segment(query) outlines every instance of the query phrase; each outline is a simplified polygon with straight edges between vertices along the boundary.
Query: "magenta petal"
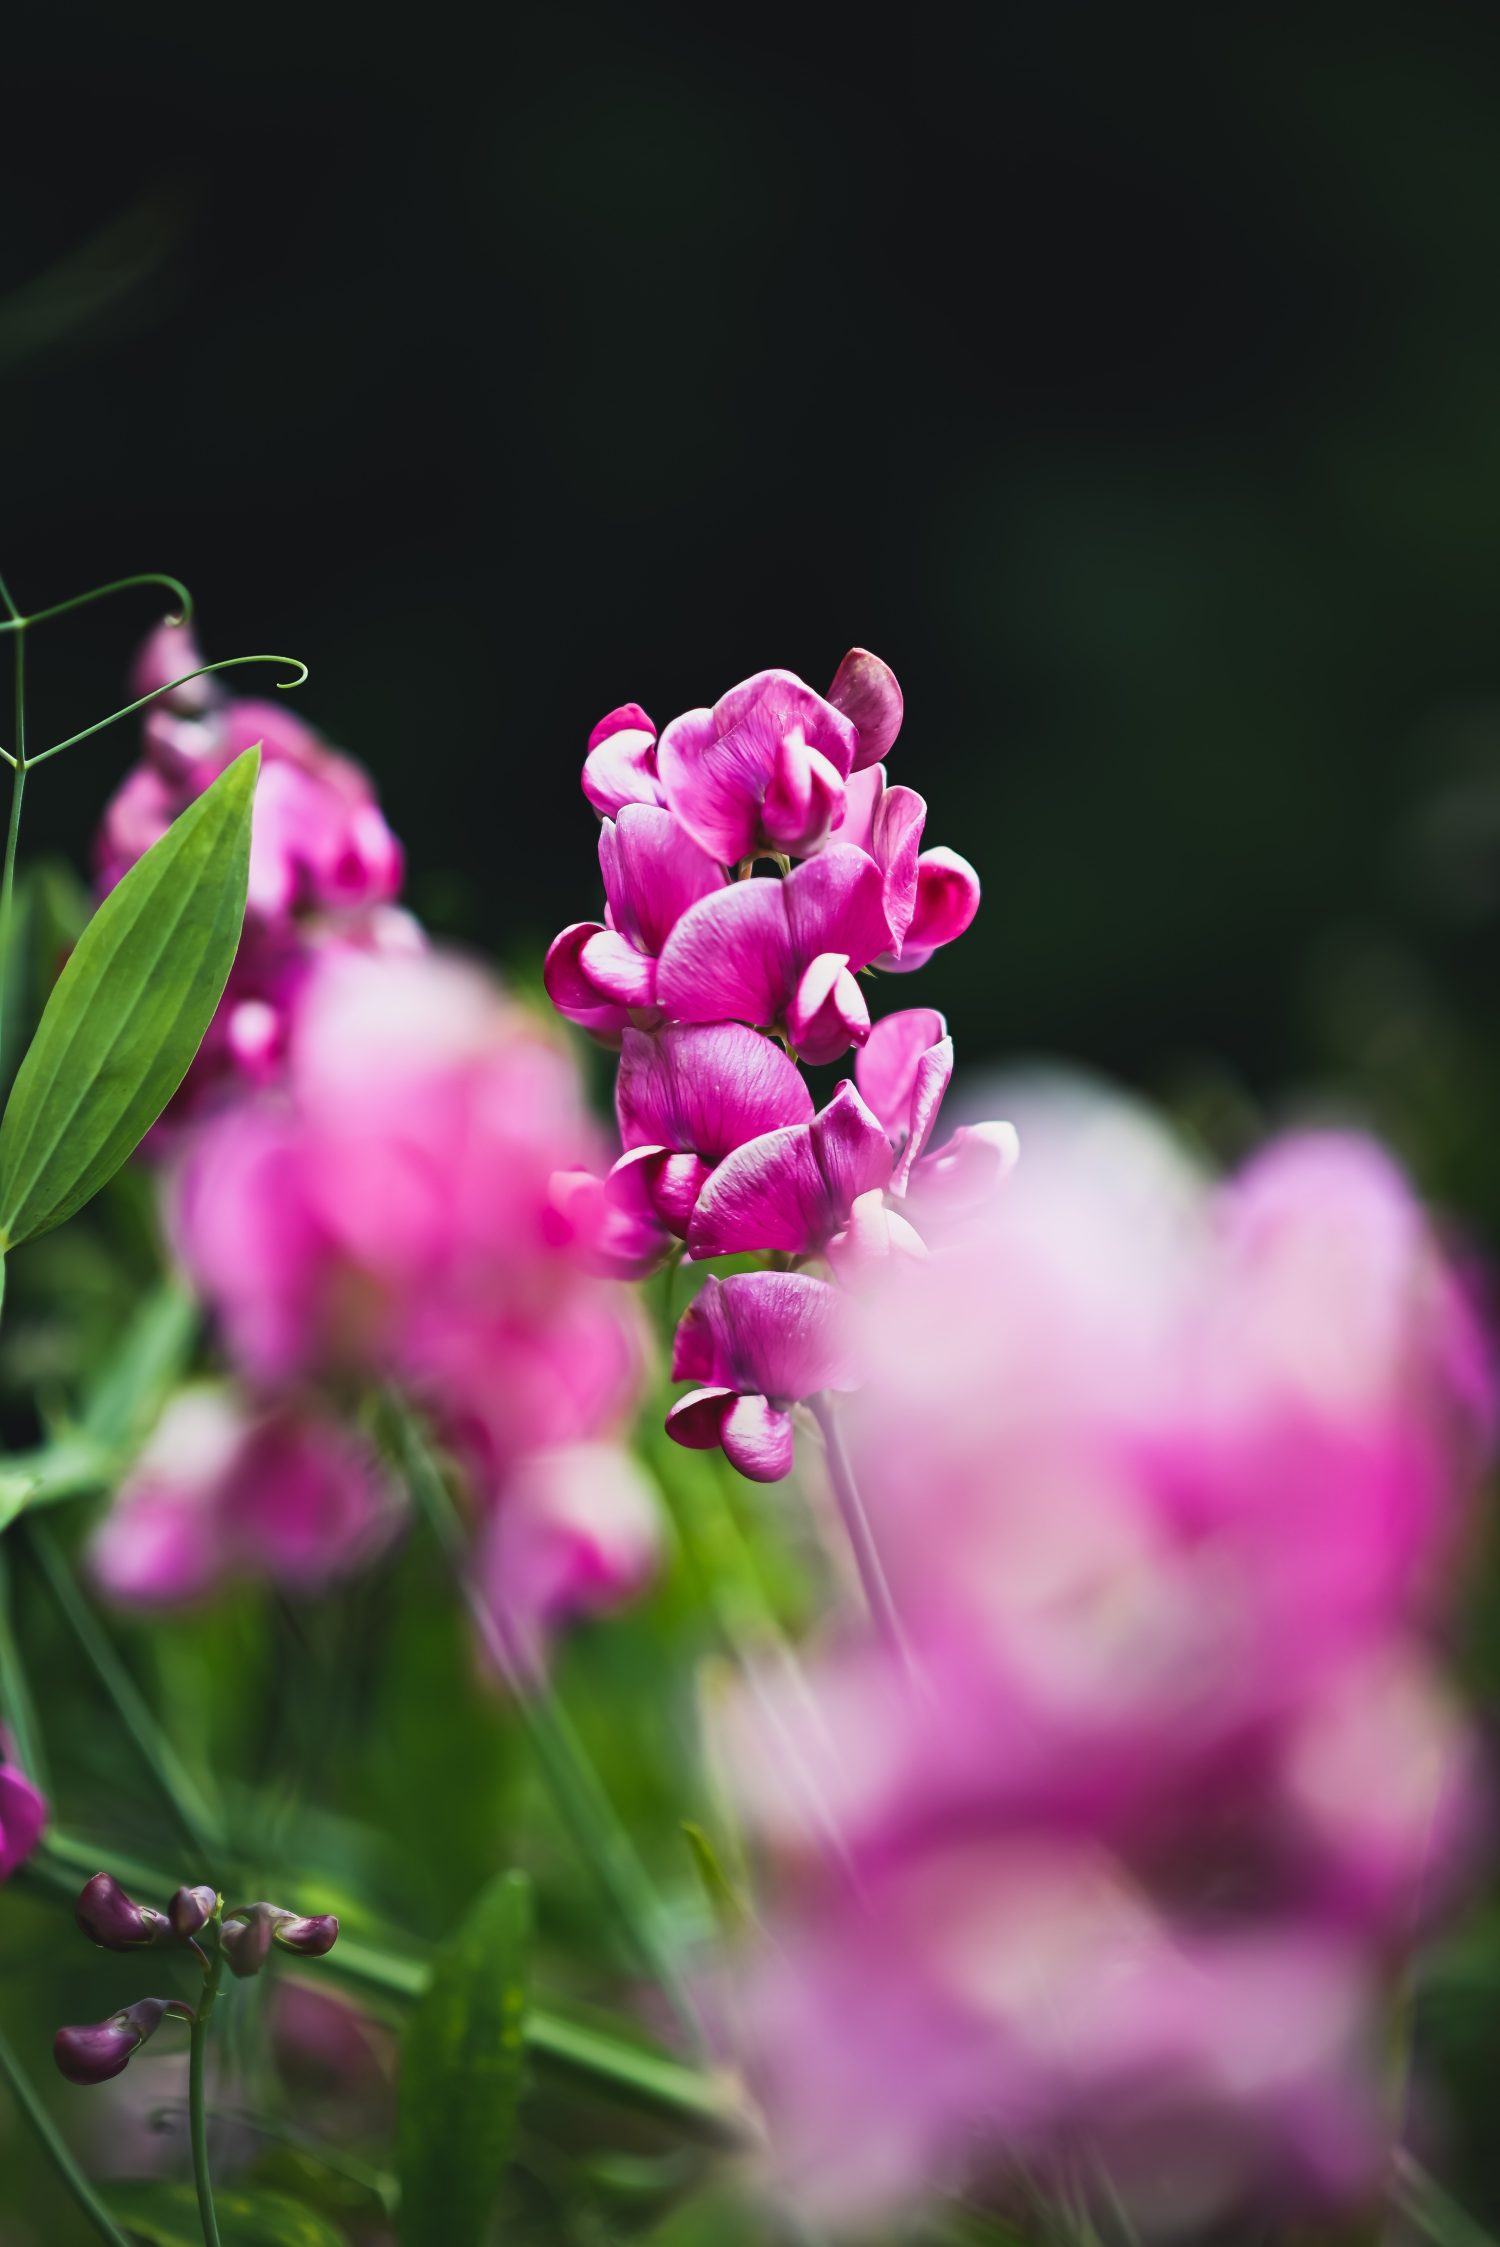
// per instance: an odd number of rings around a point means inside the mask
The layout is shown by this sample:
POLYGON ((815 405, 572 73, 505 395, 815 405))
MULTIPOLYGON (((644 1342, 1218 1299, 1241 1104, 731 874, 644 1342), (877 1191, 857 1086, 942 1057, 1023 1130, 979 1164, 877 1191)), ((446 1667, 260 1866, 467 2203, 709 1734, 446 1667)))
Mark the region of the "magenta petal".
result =
POLYGON ((951 1208, 965 1208, 985 1201, 1019 1160, 1019 1146, 1015 1129, 1010 1123, 995 1121, 959 1128, 942 1147, 924 1158, 911 1171, 910 1191, 924 1201, 939 1202, 951 1208))
POLYGON ((888 937, 883 904, 883 885, 879 867, 864 851, 839 843, 796 869, 781 885, 792 954, 799 978, 802 970, 822 952, 843 952, 851 969, 857 971, 870 964, 886 948, 888 937))
POLYGON ((780 852, 801 856, 814 851, 825 839, 842 812, 844 781, 839 769, 822 752, 806 744, 799 731, 778 742, 761 812, 763 836, 780 852))
POLYGON ((591 753, 606 741, 622 732, 644 732, 654 740, 657 734, 653 723, 640 704, 629 702, 614 709, 598 721, 588 736, 586 750, 591 753))
POLYGON ((785 1404, 825 1388, 847 1388, 856 1384, 844 1331, 845 1306, 836 1289, 806 1275, 765 1272, 707 1279, 680 1322, 674 1344, 673 1378, 734 1387, 741 1394, 762 1394, 785 1404))
POLYGON ((921 840, 927 812, 926 802, 915 790, 901 786, 886 789, 875 804, 871 826, 871 849, 882 874, 884 911, 892 948, 899 954, 914 918, 919 898, 921 840))
POLYGON ((813 1066, 837 1059, 853 1043, 860 1043, 869 1034, 870 1022, 867 1005, 844 955, 829 952, 812 961, 786 1010, 787 1032, 802 1058, 813 1066))
POLYGON ((601 929, 587 939, 576 957, 577 972, 594 991, 596 1001, 605 1000, 627 1009, 650 1007, 654 1001, 656 962, 636 948, 625 937, 610 929, 601 929))
POLYGON ((774 847, 765 831, 761 810, 787 742, 799 742, 821 753, 843 780, 852 767, 858 737, 851 722, 792 673, 768 669, 731 690, 710 710, 694 710, 675 720, 662 732, 657 759, 668 805, 698 843, 721 863, 732 864, 761 848, 774 847))
POLYGON ((795 1447, 793 1425, 787 1414, 770 1403, 764 1396, 739 1397, 723 1416, 719 1439, 727 1459, 749 1480, 766 1483, 782 1480, 792 1468, 795 1447))
POLYGON ((617 820, 605 820, 600 832, 599 855, 611 924, 645 953, 657 956, 675 924, 691 904, 727 884, 723 868, 699 847, 666 810, 638 803, 623 806, 617 820))
POLYGON ((0 1883, 4 1882, 34 1850, 47 1823, 47 1806, 40 1792, 18 1768, 0 1761, 0 1883))
POLYGON ((586 974, 581 959, 588 942, 606 933, 598 923, 579 923, 564 929, 550 945, 543 967, 543 985, 553 1005, 563 1017, 606 1041, 617 1041, 629 1024, 629 1014, 623 1007, 602 1001, 598 990, 586 974))
POLYGON ((916 906, 908 934, 910 944, 928 952, 961 936, 972 923, 980 902, 979 877, 967 860, 949 849, 939 847, 922 853, 917 866, 918 885, 916 906))
POLYGON ((828 1107, 810 1124, 773 1132, 740 1148, 720 1165, 704 1188, 688 1234, 689 1250, 697 1258, 745 1251, 774 1250, 797 1255, 816 1253, 846 1222, 859 1194, 884 1185, 891 1175, 891 1151, 882 1128, 850 1083, 841 1083, 828 1107))
POLYGON ((665 799, 657 771, 655 729, 641 706, 631 703, 608 714, 590 733, 582 776, 583 791, 597 812, 606 817, 617 815, 627 804, 661 805, 665 799))
POLYGON ((853 648, 843 657, 828 692, 828 701, 851 720, 859 737, 852 770, 858 772, 880 762, 898 737, 904 714, 904 700, 894 674, 884 662, 865 649, 853 648))
POLYGON ((639 1191, 657 1222, 677 1237, 685 1237, 702 1187, 710 1172, 696 1154, 679 1152, 660 1146, 642 1146, 625 1153, 610 1174, 610 1181, 619 1181, 633 1195, 639 1191))
POLYGON ((914 1008, 897 1011, 875 1023, 856 1063, 856 1080, 860 1093, 892 1139, 900 1141, 911 1132, 913 1092, 922 1058, 933 1048, 947 1040, 951 1070, 951 1045, 944 1016, 933 1008, 914 1008))
MULTIPOLYGON (((790 882, 753 879, 736 883, 691 907, 678 923, 663 948, 658 965, 657 1000, 669 1017, 684 1023, 738 1022, 769 1025, 777 1019, 796 981, 791 938, 783 894, 790 882)), ((811 861, 798 875, 822 861, 811 861)))
POLYGON ((814 1252, 825 1236, 826 1188, 811 1144, 811 1127, 805 1124, 769 1132, 736 1150, 712 1173, 699 1199, 687 1236, 689 1251, 697 1260, 737 1252, 772 1250, 798 1255, 814 1252))
POLYGON ((812 1118, 812 1099, 796 1067, 778 1045, 737 1021, 625 1032, 616 1091, 616 1106, 623 1146, 654 1145, 695 1152, 710 1164, 762 1133, 812 1118))
POLYGON ((732 1405, 739 1400, 732 1389, 720 1386, 694 1390, 679 1400, 669 1410, 664 1421, 667 1435, 683 1447, 704 1450, 718 1447, 725 1418, 732 1405))

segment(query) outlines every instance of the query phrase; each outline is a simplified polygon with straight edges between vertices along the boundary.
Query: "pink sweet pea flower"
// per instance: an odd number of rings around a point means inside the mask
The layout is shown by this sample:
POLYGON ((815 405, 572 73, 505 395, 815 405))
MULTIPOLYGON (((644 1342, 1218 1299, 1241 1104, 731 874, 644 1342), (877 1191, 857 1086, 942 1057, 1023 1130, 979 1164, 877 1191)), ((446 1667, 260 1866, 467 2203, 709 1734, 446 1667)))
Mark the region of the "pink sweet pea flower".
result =
POLYGON ((0 1884, 4 1883, 33 1852, 45 1831, 49 1809, 41 1793, 11 1759, 14 1751, 10 1735, 0 1726, 0 1884))
POLYGON ((657 738, 654 724, 638 704, 628 703, 605 715, 589 735, 582 777, 583 793, 602 818, 617 817, 628 804, 665 805, 665 793, 657 772, 657 738))
POLYGON ((89 1558, 93 1574, 104 1594, 120 1605, 162 1608, 201 1600, 234 1579, 266 1579, 297 1593, 315 1590, 363 1565, 389 1539, 400 1515, 395 1496, 364 1440, 308 1407, 253 1408, 226 1386, 203 1384, 175 1396, 93 1537, 89 1558))
POLYGON ((836 1289, 805 1275, 768 1272, 708 1278, 679 1325, 674 1343, 673 1378, 705 1384, 678 1401, 667 1415, 667 1433, 686 1448, 707 1449, 719 1446, 743 1475, 755 1481, 780 1481, 792 1468, 794 1450, 792 1405, 825 1389, 850 1389, 856 1382, 844 1334, 844 1307, 836 1289))
POLYGON ((859 1198, 887 1186, 893 1174, 892 1150, 882 1125, 848 1080, 841 1082, 827 1106, 812 1120, 771 1131, 746 1143, 721 1162, 701 1190, 686 1237, 690 1254, 699 1259, 732 1253, 771 1250, 802 1257, 819 1252, 845 1227, 859 1198))
POLYGON ((627 1207, 643 1195, 662 1227, 685 1238, 702 1187, 717 1165, 751 1139, 812 1116, 812 1099, 795 1065, 775 1043, 737 1021, 626 1032, 616 1090, 616 1107, 624 1156, 611 1175, 611 1189, 627 1207))
POLYGON ((818 849, 842 816, 844 785, 854 765, 861 741, 856 724, 792 673, 774 669, 757 673, 707 708, 689 711, 666 726, 658 748, 658 765, 669 808, 702 848, 722 864, 733 865, 762 852, 805 855, 818 849))
POLYGON ((827 1062, 869 1033, 869 1013, 855 978, 888 944, 880 870, 864 851, 836 844, 780 880, 758 878, 737 882, 688 908, 666 941, 657 970, 656 997, 669 1019, 697 1023, 734 1020, 762 1027, 782 1026, 805 1061, 827 1062))
POLYGON ((919 849, 927 811, 925 800, 911 788, 887 786, 884 771, 878 767, 856 775, 847 786, 840 840, 866 850, 881 868, 890 946, 875 964, 887 972, 910 972, 926 964, 936 949, 963 934, 975 917, 980 901, 979 878, 967 860, 947 848, 919 849))
POLYGON ((691 905, 726 886, 724 869, 701 851, 667 811, 643 804, 625 804, 616 818, 605 818, 600 831, 599 856, 607 903, 607 925, 586 922, 565 928, 549 948, 544 968, 544 985, 558 1011, 584 1029, 613 1043, 632 1021, 647 1024, 659 1018, 656 1002, 657 958, 674 926, 691 905))
POLYGON ((485 1534, 477 1565, 481 1590, 509 1646, 528 1674, 540 1675, 552 1634, 572 1617, 605 1614, 637 1598, 654 1576, 661 1552, 661 1505, 649 1480, 630 1454, 618 1445, 596 1442, 555 1447, 527 1455, 508 1478, 485 1534))

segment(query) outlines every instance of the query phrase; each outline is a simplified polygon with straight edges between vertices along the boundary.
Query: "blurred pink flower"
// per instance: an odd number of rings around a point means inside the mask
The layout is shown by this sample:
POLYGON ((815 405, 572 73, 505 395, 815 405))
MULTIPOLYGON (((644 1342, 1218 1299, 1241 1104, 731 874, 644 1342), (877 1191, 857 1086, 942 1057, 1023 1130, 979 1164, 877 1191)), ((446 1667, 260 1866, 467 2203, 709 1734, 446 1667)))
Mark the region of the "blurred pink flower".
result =
MULTIPOLYGON (((230 698, 214 676, 195 680, 149 707, 143 719, 145 758, 126 778, 107 807, 95 843, 96 889, 105 894, 239 753, 258 742, 263 756, 252 833, 246 923, 228 988, 202 1049, 154 1145, 169 1143, 171 1126, 219 1093, 272 1081, 279 1071, 309 959, 328 948, 415 949, 423 941, 414 921, 393 909, 403 878, 403 858, 366 774, 354 761, 332 749, 282 701, 230 698)), ((137 694, 152 690, 202 661, 190 628, 164 623, 144 643, 132 677, 137 694)))
MULTIPOLYGON (((1346 1134, 1291 1137, 1218 1191, 1128 1111, 1088 1103, 1022 1114, 1028 1157, 983 1214, 925 1256, 872 1259, 843 1340, 866 1379, 842 1416, 864 1502, 919 1677, 915 1688, 873 1641, 835 1648, 769 1725, 759 1704, 738 1711, 726 1751, 750 1818, 788 1875, 768 1944, 745 1967, 751 2055, 785 2173, 803 2208, 860 2216, 1011 2157, 1039 2171, 1084 2133, 1139 2221, 1206 2227, 1247 2201, 1344 2198, 1371 2183, 1382 2150, 1381 2014, 1395 1963, 1461 1879, 1479 1836, 1478 1755, 1433 1643, 1493 1425, 1493 1370, 1469 1305, 1408 1185, 1378 1148, 1346 1134)), ((914 1012, 875 1044, 865 1092, 902 1154, 928 1130, 945 1069, 939 1019, 914 1012)))
POLYGON ((216 1315, 232 1360, 255 1383, 277 1385, 340 1369, 401 1382, 430 1410, 493 1498, 526 1452, 601 1435, 633 1406, 642 1364, 636 1307, 589 1272, 585 1244, 560 1204, 553 1180, 571 1165, 598 1172, 599 1142, 571 1056, 476 970, 439 954, 398 957, 339 952, 318 961, 296 1014, 283 1087, 206 1119, 187 1148, 173 1187, 173 1230, 186 1267, 216 1315))
POLYGON ((658 1495, 630 1453, 617 1444, 590 1442, 532 1452, 517 1468, 488 1527, 476 1567, 480 1593, 492 1610, 512 1651, 526 1671, 539 1672, 544 1665, 548 1639, 558 1624, 578 1615, 604 1614, 637 1598, 655 1574, 661 1551, 662 1523, 658 1495))
POLYGON ((104 1594, 121 1605, 162 1607, 195 1601, 241 1577, 265 1578, 291 1591, 314 1591, 365 1562, 391 1537, 399 1519, 398 1502, 371 1449, 355 1434, 309 1404, 254 1406, 225 1385, 200 1384, 175 1396, 95 1533, 90 1548, 91 1571, 104 1594))
POLYGON ((14 1749, 10 1735, 0 1726, 0 1884, 4 1883, 32 1853, 46 1828, 49 1808, 40 1792, 12 1760, 14 1749))

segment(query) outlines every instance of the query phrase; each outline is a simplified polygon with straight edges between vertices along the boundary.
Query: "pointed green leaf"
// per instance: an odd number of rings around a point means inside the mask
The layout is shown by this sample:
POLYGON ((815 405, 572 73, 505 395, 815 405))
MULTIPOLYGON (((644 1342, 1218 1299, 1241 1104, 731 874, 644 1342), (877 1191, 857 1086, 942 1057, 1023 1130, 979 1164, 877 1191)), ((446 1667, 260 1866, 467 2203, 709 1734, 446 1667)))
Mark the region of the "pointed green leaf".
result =
MULTIPOLYGON (((279 2193, 242 2190, 231 2185, 214 2189, 215 2206, 223 2247, 346 2247, 345 2236, 323 2217, 292 2198, 279 2193)), ((183 2182, 115 2186, 107 2195, 109 2210, 121 2225, 145 2247, 202 2247, 203 2235, 194 2187, 183 2182)))
POLYGON ((8 1247, 57 1225, 90 1198, 122 1164, 175 1093, 208 1027, 232 965, 244 912, 258 750, 244 752, 122 879, 90 920, 47 1002, 38 1030, 21 1064, 0 1127, 0 1247, 8 1247))
POLYGON ((401 2193, 399 2235, 404 2247, 480 2247, 487 2236, 509 2157, 523 2080, 531 1910, 530 1886, 524 1875, 510 1872, 489 1885, 435 1965, 432 1978, 408 2025, 403 2044, 398 2106, 397 2167, 401 2193))

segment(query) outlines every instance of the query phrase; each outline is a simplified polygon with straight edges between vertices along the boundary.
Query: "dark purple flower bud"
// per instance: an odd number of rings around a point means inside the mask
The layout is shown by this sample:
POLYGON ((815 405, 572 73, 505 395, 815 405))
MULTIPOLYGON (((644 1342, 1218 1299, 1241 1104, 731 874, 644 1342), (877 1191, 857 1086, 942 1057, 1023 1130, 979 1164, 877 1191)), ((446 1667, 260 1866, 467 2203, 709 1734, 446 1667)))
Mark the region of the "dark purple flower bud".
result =
POLYGON ((98 1947, 119 1951, 149 1946, 168 1940, 173 1932, 166 1916, 152 1908, 136 1904, 113 1877, 101 1871, 85 1885, 74 1910, 78 1926, 98 1947))
POLYGON ((168 1910, 172 1930, 180 1940, 186 1941, 197 1935, 212 1918, 219 1905, 218 1893, 209 1886, 181 1887, 171 1899, 168 1910))
POLYGON ((136 2050, 154 2033, 166 2015, 191 2021, 191 2011, 179 2001, 146 1998, 97 2025, 61 2028, 54 2039, 54 2057, 58 2069, 67 2080, 82 2087, 100 2084, 122 2073, 136 2050))
POLYGON ((270 1915, 272 1907, 264 1903, 257 1903, 234 1913, 221 1923, 221 1940, 223 1951, 232 1972, 239 1978, 251 1978, 259 1973, 270 1950, 272 1935, 270 1915))
POLYGON ((333 1947, 339 1935, 339 1919, 333 1915, 317 1915, 310 1917, 298 1917, 289 1913, 275 1914, 272 1932, 276 1942, 280 1947, 302 1956, 319 1957, 326 1955, 333 1947))

